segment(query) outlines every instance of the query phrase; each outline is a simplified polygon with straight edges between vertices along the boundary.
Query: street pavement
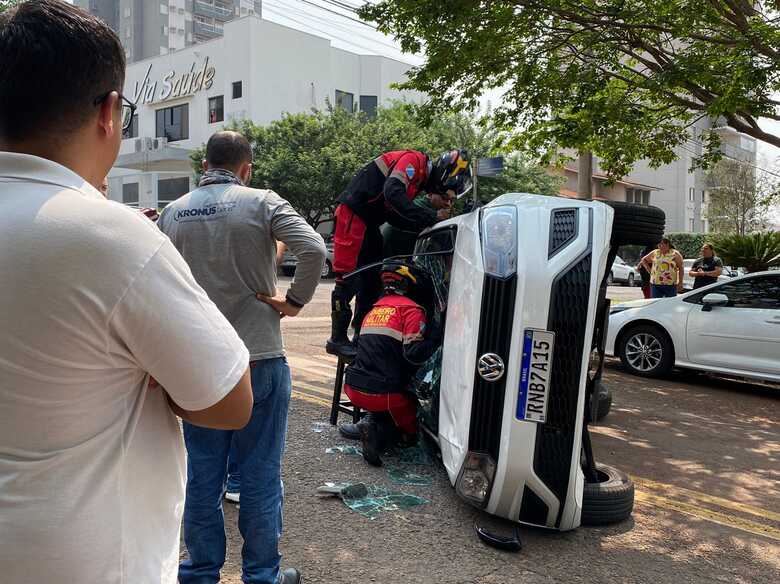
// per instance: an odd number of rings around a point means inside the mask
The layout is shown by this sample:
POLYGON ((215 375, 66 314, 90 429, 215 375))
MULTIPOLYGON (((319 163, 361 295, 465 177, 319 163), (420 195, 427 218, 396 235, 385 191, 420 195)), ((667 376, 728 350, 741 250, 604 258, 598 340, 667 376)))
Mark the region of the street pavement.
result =
MULTIPOLYGON (((558 583, 780 583, 780 392, 778 388, 679 372, 667 380, 646 380, 623 373, 617 361, 610 362, 604 376, 615 392, 612 412, 592 430, 597 460, 630 472, 637 486, 633 517, 622 524, 600 528, 580 528, 566 534, 522 527, 523 550, 515 555, 483 546, 472 531, 474 522, 505 530, 508 524, 474 510, 456 496, 440 463, 413 467, 414 471, 432 478, 429 486, 396 486, 389 480, 387 470, 370 468, 359 456, 325 453, 327 447, 347 443, 326 423, 337 362, 322 349, 329 332, 329 297, 333 282, 323 282, 314 300, 299 317, 283 319, 283 328, 294 379, 284 474, 286 494, 283 545, 284 565, 300 568, 309 583, 507 583, 549 584, 558 583), (428 499, 429 503, 408 510, 387 512, 372 521, 346 508, 339 500, 317 498, 315 488, 327 481, 361 482, 393 488, 428 499)), ((229 555, 222 582, 240 584, 240 538, 235 505, 226 504, 225 512, 229 541, 229 555)), ((616 301, 640 297, 639 289, 612 287, 609 295, 616 301)))

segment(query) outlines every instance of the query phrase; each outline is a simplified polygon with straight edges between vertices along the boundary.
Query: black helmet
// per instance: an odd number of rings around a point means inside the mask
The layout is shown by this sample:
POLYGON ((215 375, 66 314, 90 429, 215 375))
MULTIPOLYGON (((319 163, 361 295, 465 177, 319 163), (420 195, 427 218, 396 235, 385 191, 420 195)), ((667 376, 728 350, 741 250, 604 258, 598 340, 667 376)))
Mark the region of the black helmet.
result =
POLYGON ((470 188, 472 182, 470 164, 470 158, 466 150, 452 150, 442 154, 432 165, 426 184, 426 191, 435 194, 443 194, 449 190, 453 190, 457 198, 470 188))
POLYGON ((381 265, 380 276, 385 293, 393 293, 408 296, 422 281, 425 276, 418 267, 410 263, 400 260, 387 260, 381 265))

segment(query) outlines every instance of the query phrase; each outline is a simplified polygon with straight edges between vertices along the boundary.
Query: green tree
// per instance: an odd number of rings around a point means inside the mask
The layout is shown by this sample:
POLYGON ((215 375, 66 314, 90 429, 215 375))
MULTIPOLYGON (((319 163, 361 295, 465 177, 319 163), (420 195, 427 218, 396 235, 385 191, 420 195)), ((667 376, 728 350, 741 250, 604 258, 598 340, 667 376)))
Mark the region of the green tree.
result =
MULTIPOLYGON (((779 147, 780 136, 761 127, 758 118, 780 119, 775 93, 780 89, 780 29, 776 2, 737 0, 401 0, 386 0, 366 4, 359 12, 362 18, 376 22, 380 31, 395 36, 407 52, 425 52, 426 62, 412 71, 406 86, 430 95, 429 111, 472 110, 487 91, 501 91, 504 103, 494 112, 501 127, 524 130, 514 138, 517 146, 551 157, 560 148, 589 151, 599 156, 602 166, 613 176, 627 175, 633 162, 644 158, 658 166, 676 159, 674 148, 689 140, 692 125, 704 116, 725 120, 732 128, 779 147)), ((695 137, 705 143, 705 152, 698 163, 706 165, 718 158, 718 133, 705 130, 695 137)))
POLYGON ((11 7, 21 2, 21 0, 0 0, 0 13, 4 12, 11 7))
POLYGON ((767 174, 746 163, 725 159, 718 162, 708 175, 710 196, 708 205, 707 216, 712 230, 721 233, 735 233, 743 236, 749 233, 766 229, 771 209, 780 199, 777 182, 767 174))
MULTIPOLYGON (((467 148, 474 156, 493 155, 501 152, 499 131, 469 115, 454 113, 434 118, 427 127, 421 123, 413 106, 397 102, 389 107, 378 109, 376 117, 371 119, 360 113, 348 113, 339 108, 287 115, 262 127, 248 121, 230 127, 242 133, 249 139, 253 149, 253 172, 251 187, 270 188, 289 201, 314 228, 331 219, 337 198, 357 171, 366 163, 384 152, 401 149, 421 150, 434 157, 452 148, 467 148)), ((546 175, 543 168, 520 156, 510 156, 507 160, 507 170, 502 177, 480 180, 480 198, 485 202, 504 192, 536 192, 542 194, 555 194, 559 185, 558 179, 546 175)), ((193 167, 198 174, 205 154, 203 146, 192 154, 193 167)))

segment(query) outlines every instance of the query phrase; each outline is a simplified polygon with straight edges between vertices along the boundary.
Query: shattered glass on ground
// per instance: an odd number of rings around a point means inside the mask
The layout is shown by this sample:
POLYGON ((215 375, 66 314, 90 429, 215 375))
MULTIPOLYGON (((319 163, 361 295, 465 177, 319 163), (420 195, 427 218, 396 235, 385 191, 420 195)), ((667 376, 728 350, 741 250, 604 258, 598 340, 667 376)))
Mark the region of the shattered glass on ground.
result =
POLYGON ((358 447, 350 445, 335 445, 337 446, 328 447, 325 452, 329 454, 333 454, 338 453, 348 455, 362 455, 362 450, 358 447))
POLYGON ((402 511, 417 506, 429 503, 427 499, 402 492, 392 491, 383 487, 368 486, 368 495, 363 497, 353 497, 343 496, 342 498, 347 507, 356 512, 371 520, 376 519, 382 512, 402 511))
POLYGON ((430 486, 432 483, 432 477, 428 475, 424 475, 416 473, 397 467, 388 467, 387 470, 389 478, 393 483, 402 485, 423 486, 430 486))

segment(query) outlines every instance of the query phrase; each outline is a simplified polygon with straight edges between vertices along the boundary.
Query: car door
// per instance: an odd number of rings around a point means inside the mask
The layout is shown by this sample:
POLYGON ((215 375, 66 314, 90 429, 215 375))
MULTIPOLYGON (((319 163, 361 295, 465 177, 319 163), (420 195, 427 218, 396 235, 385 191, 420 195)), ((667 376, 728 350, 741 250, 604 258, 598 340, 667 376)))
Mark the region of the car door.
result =
POLYGON ((689 312, 686 330, 688 361, 708 367, 774 374, 780 374, 780 273, 742 278, 724 284, 686 298, 685 301, 701 305, 689 312), (705 311, 701 299, 711 293, 725 294, 729 299, 729 305, 722 307, 715 307, 710 311, 705 311))

